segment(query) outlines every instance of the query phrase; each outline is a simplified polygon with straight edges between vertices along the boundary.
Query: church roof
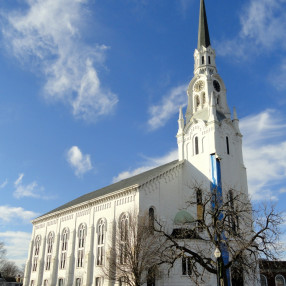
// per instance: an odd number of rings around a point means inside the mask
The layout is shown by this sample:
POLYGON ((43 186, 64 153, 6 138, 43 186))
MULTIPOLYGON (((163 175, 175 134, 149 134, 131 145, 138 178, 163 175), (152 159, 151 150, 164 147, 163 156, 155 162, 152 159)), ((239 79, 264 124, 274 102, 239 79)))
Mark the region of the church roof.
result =
POLYGON ((135 185, 139 186, 142 185, 173 168, 183 163, 183 161, 176 160, 139 174, 123 180, 105 187, 92 192, 88 193, 73 200, 47 213, 37 218, 36 220, 50 214, 81 204, 86 202, 112 193, 135 185))
POLYGON ((211 45, 209 33, 206 13, 204 0, 201 0, 200 3, 200 15, 199 22, 198 41, 198 48, 199 50, 201 46, 204 46, 206 48, 207 48, 211 45))

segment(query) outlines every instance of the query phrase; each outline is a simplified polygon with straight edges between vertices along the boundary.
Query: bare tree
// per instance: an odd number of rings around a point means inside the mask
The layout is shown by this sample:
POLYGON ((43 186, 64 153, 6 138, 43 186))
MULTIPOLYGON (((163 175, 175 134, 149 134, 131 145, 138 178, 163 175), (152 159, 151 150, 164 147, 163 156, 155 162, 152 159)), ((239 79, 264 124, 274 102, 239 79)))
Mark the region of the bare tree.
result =
POLYGON ((5 278, 16 278, 17 276, 21 274, 21 270, 19 268, 15 263, 16 262, 9 261, 5 261, 1 267, 1 275, 5 278))
POLYGON ((16 278, 17 275, 19 275, 23 276, 23 272, 14 262, 7 260, 6 255, 6 251, 5 244, 2 242, 0 242, 0 272, 2 277, 7 278, 16 278))
POLYGON ((160 262, 159 256, 163 247, 163 242, 156 237, 158 236, 154 231, 152 219, 148 215, 144 216, 140 216, 135 212, 131 213, 124 213, 114 227, 115 231, 110 242, 110 247, 107 253, 107 259, 106 264, 103 268, 104 274, 111 280, 118 281, 120 285, 139 286, 144 284, 153 285, 156 276, 158 274, 156 265, 160 262))
POLYGON ((0 242, 0 269, 1 267, 6 260, 6 250, 5 246, 3 242, 0 242))
POLYGON ((258 258, 263 257, 267 259, 277 259, 280 249, 278 244, 280 232, 279 227, 283 222, 282 215, 275 211, 275 207, 263 205, 254 209, 247 195, 243 193, 231 190, 224 196, 215 188, 212 192, 195 187, 194 194, 190 200, 186 202, 186 210, 195 213, 197 218, 190 222, 176 226, 171 232, 158 220, 154 231, 166 238, 163 260, 162 263, 168 264, 170 270, 178 260, 182 260, 185 273, 198 285, 202 285, 205 273, 217 274, 219 285, 228 285, 227 281, 231 275, 232 281, 232 285, 243 285, 243 276, 248 279, 257 279, 258 269, 258 258), (218 258, 215 258, 214 251, 216 250, 218 258))

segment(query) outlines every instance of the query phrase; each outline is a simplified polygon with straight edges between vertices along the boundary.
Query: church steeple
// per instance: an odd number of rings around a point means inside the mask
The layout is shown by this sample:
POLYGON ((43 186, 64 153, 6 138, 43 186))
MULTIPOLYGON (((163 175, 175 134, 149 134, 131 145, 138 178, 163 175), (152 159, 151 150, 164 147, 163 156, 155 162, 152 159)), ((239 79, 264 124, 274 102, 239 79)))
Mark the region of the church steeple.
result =
POLYGON ((206 49, 207 48, 211 45, 208 27, 207 18, 204 0, 200 0, 200 12, 198 36, 198 51, 203 45, 206 49))

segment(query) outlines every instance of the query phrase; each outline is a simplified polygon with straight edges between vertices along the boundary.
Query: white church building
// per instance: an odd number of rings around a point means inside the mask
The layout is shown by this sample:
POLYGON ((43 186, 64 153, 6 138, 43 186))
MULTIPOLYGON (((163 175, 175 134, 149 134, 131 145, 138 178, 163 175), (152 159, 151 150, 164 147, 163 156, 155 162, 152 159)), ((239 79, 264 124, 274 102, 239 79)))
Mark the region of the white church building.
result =
MULTIPOLYGON (((230 189, 242 191, 247 195, 248 191, 246 171, 243 160, 242 147, 242 135, 239 128, 239 121, 234 108, 232 115, 227 103, 226 87, 217 70, 215 51, 211 45, 206 15, 204 0, 201 0, 198 41, 198 46, 194 53, 194 75, 189 84, 186 95, 186 100, 188 104, 185 117, 181 108, 179 114, 177 138, 178 150, 178 160, 166 164, 95 191, 88 193, 65 204, 33 220, 33 230, 28 255, 24 278, 24 286, 93 286, 124 285, 114 281, 110 281, 102 275, 100 269, 106 261, 106 243, 113 234, 113 224, 124 218, 128 220, 128 212, 133 209, 137 209, 141 213, 148 212, 165 220, 171 230, 176 222, 191 192, 190 187, 194 182, 198 182, 210 190, 210 183, 219 178, 224 192, 230 189)), ((152 283, 152 286, 169 286, 192 285, 190 278, 182 272, 182 268, 179 261, 169 275, 163 272, 160 278, 152 283)), ((216 275, 210 275, 205 285, 211 286, 216 285, 216 275)), ((195 218, 199 215, 197 207, 187 211, 195 218)), ((249 285, 246 280, 244 285, 249 285)))

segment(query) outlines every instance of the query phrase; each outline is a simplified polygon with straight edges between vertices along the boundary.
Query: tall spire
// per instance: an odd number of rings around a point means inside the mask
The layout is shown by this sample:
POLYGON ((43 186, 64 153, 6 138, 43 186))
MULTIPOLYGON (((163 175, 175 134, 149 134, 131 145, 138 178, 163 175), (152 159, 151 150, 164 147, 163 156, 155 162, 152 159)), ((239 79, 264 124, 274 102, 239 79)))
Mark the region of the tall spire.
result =
POLYGON ((201 46, 204 46, 206 48, 207 48, 211 45, 210 40, 206 13, 204 0, 200 0, 200 15, 199 22, 198 41, 198 48, 199 50, 201 46))

